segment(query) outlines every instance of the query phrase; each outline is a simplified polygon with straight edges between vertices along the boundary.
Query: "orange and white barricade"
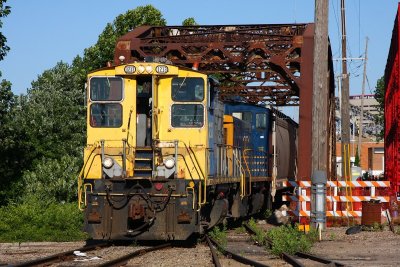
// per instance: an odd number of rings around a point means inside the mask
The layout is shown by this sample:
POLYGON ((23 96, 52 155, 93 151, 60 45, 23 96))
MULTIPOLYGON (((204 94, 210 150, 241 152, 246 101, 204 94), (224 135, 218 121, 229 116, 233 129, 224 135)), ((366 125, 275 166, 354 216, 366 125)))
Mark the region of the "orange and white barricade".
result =
MULTIPOLYGON (((326 185, 327 186, 326 207, 326 217, 362 217, 361 202, 366 201, 375 200, 385 204, 390 202, 390 197, 382 195, 382 193, 387 194, 385 190, 377 190, 377 188, 383 188, 390 189, 390 181, 328 181, 326 185), (347 191, 347 195, 343 193, 347 191)), ((295 187, 296 195, 283 195, 283 201, 288 201, 295 202, 296 209, 290 212, 293 216, 298 217, 300 221, 302 217, 310 217, 311 214, 310 209, 311 198, 310 194, 312 182, 310 181, 287 181, 282 183, 284 187, 295 187)))

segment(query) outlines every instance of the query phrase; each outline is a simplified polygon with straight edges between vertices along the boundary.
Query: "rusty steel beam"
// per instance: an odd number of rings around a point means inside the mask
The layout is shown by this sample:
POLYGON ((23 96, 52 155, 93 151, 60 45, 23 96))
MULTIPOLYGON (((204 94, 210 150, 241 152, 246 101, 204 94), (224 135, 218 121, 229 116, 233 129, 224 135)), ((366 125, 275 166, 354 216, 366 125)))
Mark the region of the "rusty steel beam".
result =
POLYGON ((148 57, 164 58, 175 64, 188 67, 192 67, 194 63, 199 63, 198 69, 207 74, 223 73, 228 74, 222 77, 218 77, 224 90, 220 98, 225 99, 240 92, 246 92, 239 95, 244 97, 243 101, 255 103, 259 102, 277 105, 297 105, 299 96, 299 84, 301 80, 301 53, 303 41, 303 34, 308 24, 281 24, 277 25, 232 25, 210 26, 178 26, 156 27, 144 26, 137 28, 123 36, 117 41, 114 60, 115 65, 121 64, 120 56, 124 56, 124 63, 144 60, 148 57), (260 98, 259 90, 254 91, 247 87, 255 85, 251 83, 261 83, 258 88, 266 94, 260 98), (271 87, 282 88, 287 88, 286 92, 279 89, 276 94, 272 93, 271 87))

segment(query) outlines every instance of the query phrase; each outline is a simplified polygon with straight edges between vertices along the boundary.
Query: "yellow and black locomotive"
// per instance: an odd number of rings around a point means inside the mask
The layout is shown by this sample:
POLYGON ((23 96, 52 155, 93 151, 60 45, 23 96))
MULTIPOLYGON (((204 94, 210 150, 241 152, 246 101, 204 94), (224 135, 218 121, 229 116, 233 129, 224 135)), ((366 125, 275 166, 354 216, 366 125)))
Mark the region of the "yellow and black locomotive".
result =
POLYGON ((255 213, 265 207, 279 185, 280 178, 295 178, 295 163, 297 129, 296 124, 279 113, 264 107, 236 102, 222 103, 218 98, 218 84, 215 80, 200 72, 189 68, 175 66, 155 59, 144 62, 119 65, 98 70, 89 74, 87 93, 87 144, 84 154, 84 164, 79 179, 79 206, 85 213, 85 229, 93 239, 184 240, 194 234, 200 234, 206 229, 215 225, 228 216, 235 218, 255 213))

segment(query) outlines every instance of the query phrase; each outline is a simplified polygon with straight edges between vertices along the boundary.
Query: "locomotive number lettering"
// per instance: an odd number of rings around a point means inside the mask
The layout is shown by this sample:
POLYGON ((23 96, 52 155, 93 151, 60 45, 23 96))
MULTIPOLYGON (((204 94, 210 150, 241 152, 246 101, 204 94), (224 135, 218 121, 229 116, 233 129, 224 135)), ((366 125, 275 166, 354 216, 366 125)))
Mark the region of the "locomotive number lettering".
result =
POLYGON ((157 66, 155 70, 156 70, 157 73, 164 74, 168 72, 168 67, 164 65, 160 65, 158 66, 157 66))
POLYGON ((126 65, 124 69, 125 73, 130 74, 134 73, 136 70, 135 66, 130 65, 126 65))

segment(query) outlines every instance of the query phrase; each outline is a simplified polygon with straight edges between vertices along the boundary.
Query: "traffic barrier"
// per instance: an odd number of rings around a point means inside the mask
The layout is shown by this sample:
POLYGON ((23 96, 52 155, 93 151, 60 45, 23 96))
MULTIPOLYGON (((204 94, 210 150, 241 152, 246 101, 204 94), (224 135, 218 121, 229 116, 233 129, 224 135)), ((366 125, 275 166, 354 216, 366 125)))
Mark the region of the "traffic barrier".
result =
MULTIPOLYGON (((327 203, 326 208, 326 217, 362 217, 361 204, 364 201, 379 201, 386 204, 390 202, 390 198, 386 189, 390 189, 390 181, 328 181, 326 185, 327 187, 327 194, 326 199, 327 203), (346 187, 352 194, 346 195, 346 187), (381 190, 378 188, 384 188, 381 190), (350 191, 349 188, 353 189, 350 191)), ((295 189, 296 195, 283 195, 283 201, 290 201, 295 203, 296 209, 290 211, 290 214, 300 219, 303 217, 310 217, 310 205, 311 201, 310 190, 312 183, 311 181, 287 181, 282 183, 284 187, 294 187, 295 189)), ((385 216, 384 212, 381 213, 385 216)))

